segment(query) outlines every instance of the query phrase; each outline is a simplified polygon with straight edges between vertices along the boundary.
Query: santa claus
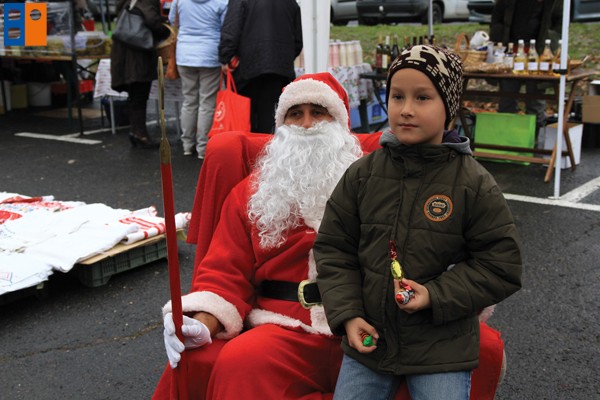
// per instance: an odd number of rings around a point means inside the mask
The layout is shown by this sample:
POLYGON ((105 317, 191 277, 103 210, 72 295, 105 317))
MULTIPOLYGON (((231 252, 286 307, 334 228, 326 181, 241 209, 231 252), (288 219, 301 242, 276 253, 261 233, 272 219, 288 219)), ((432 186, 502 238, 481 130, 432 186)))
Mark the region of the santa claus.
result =
MULTIPOLYGON (((180 352, 187 348, 188 376, 190 398, 303 398, 312 393, 317 398, 333 390, 341 358, 338 338, 332 336, 324 315, 316 285, 316 269, 311 250, 328 197, 347 167, 363 154, 359 142, 349 131, 349 110, 346 92, 330 73, 303 75, 287 86, 282 93, 275 115, 276 132, 259 159, 254 173, 237 185, 225 201, 219 222, 206 255, 196 269, 191 293, 182 297, 185 344, 180 343, 174 334, 170 303, 163 308, 165 323, 165 343, 171 366, 175 367, 180 358, 180 352)), ((168 396, 171 377, 167 368, 155 393, 156 398, 168 396)))

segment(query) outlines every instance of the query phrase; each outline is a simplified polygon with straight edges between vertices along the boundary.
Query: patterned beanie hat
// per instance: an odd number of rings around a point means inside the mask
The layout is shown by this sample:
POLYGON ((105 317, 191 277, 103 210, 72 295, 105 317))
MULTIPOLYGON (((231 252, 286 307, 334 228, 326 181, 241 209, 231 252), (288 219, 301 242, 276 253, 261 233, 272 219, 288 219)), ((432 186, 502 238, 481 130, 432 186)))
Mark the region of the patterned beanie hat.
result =
POLYGON ((416 69, 428 76, 440 94, 445 108, 446 114, 445 127, 447 127, 458 111, 460 106, 460 99, 463 87, 463 65, 460 57, 454 53, 432 45, 417 45, 405 50, 394 60, 389 69, 386 88, 386 104, 388 102, 392 76, 399 70, 405 68, 411 68, 416 69))
POLYGON ((348 96, 345 90, 335 77, 328 72, 306 74, 299 77, 285 87, 279 99, 275 114, 275 124, 277 129, 283 124, 287 111, 293 106, 301 104, 316 104, 326 108, 333 118, 343 126, 349 126, 349 117, 350 109, 348 96))

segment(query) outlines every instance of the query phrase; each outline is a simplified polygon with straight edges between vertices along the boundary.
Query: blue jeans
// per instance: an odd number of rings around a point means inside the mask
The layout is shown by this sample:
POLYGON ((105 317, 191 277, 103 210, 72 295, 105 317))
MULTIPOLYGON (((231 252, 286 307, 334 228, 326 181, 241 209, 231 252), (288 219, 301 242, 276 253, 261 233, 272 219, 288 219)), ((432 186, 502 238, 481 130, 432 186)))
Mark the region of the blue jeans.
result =
MULTIPOLYGON (((334 395, 334 400, 364 399, 373 400, 384 400, 393 399, 399 384, 399 376, 381 374, 374 371, 348 356, 344 355, 334 395)), ((442 373, 406 375, 405 377, 412 400, 468 400, 470 395, 471 377, 471 371, 462 371, 442 373)))

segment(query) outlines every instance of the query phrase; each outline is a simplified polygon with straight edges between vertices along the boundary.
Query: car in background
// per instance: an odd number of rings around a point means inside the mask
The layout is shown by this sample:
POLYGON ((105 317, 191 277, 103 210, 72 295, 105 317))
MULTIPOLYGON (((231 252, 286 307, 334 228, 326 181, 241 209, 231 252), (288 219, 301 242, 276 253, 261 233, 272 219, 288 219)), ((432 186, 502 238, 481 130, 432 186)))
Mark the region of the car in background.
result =
MULTIPOLYGON (((600 0, 572 0, 571 3, 570 20, 574 22, 582 22, 587 21, 600 20, 600 0)), ((468 2, 467 7, 470 13, 469 17, 469 21, 483 23, 491 23, 491 16, 495 1, 493 0, 472 0, 468 2)))
POLYGON ((331 0, 330 21, 335 25, 346 25, 348 21, 357 20, 358 18, 357 5, 356 7, 357 0, 331 0))
MULTIPOLYGON (((358 13, 359 24, 370 25, 374 25, 380 23, 405 22, 410 22, 419 21, 423 23, 428 23, 428 16, 429 0, 357 0, 356 4, 358 13)), ((467 0, 434 0, 432 3, 432 15, 433 23, 437 24, 447 20, 467 20, 469 15, 467 7, 467 0)))
POLYGON ((468 2, 467 7, 469 11, 469 18, 468 18, 470 22, 487 23, 489 24, 491 21, 491 16, 495 2, 494 0, 472 0, 468 2))

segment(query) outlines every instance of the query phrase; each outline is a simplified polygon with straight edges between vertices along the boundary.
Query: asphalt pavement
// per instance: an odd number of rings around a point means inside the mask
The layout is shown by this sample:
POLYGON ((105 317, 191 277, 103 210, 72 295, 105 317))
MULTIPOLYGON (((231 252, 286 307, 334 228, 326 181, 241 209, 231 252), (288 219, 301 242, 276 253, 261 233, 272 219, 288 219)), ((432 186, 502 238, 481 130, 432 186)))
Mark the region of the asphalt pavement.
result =
MULTIPOLYGON (((507 374, 497 393, 496 399, 600 399, 600 345, 600 310, 596 296, 600 281, 600 140, 589 139, 590 134, 600 136, 600 131, 586 131, 580 164, 575 171, 562 170, 560 200, 549 199, 554 193, 553 182, 544 183, 545 166, 490 162, 483 162, 497 180, 508 199, 522 237, 524 266, 523 289, 499 305, 488 323, 503 333, 508 360, 507 374)), ((114 276, 103 286, 92 288, 83 286, 75 274, 55 273, 38 296, 28 296, 0 305, 0 399, 149 399, 166 363, 162 334, 161 306, 169 299, 167 262, 159 261, 114 276)), ((84 120, 84 129, 95 132, 79 137, 77 121, 40 115, 41 109, 17 110, 0 117, 0 190, 28 195, 52 195, 58 200, 76 200, 88 203, 103 203, 114 208, 140 209, 154 204, 162 214, 159 156, 157 151, 131 148, 125 128, 113 135, 98 117, 84 120)), ((184 156, 175 131, 175 122, 167 124, 172 153, 175 211, 191 211, 200 162, 197 158, 184 156)), ((195 247, 180 241, 179 252, 183 293, 189 290, 195 247)), ((158 139, 160 129, 154 124, 149 130, 158 139)), ((89 109, 99 108, 97 102, 89 109)))

